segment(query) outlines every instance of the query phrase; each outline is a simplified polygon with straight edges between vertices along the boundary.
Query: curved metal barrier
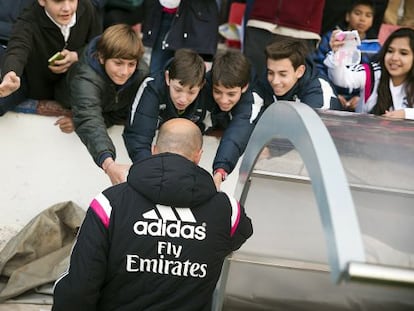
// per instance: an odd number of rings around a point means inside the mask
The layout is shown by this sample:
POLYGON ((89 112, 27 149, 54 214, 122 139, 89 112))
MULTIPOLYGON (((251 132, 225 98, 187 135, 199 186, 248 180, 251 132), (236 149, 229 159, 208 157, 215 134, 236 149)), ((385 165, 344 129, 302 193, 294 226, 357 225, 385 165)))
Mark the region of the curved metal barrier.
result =
MULTIPOLYGON (((235 196, 244 206, 248 197, 253 176, 261 175, 265 176, 266 172, 252 171, 264 147, 275 138, 288 140, 298 152, 306 167, 308 178, 304 178, 304 182, 311 183, 326 244, 326 253, 329 266, 320 265, 316 262, 309 262, 305 263, 298 260, 271 258, 265 254, 257 254, 250 252, 240 254, 236 251, 224 264, 222 274, 218 284, 212 310, 221 310, 223 304, 227 279, 231 262, 236 261, 247 264, 284 267, 289 269, 294 268, 316 272, 330 273, 331 281, 338 284, 343 280, 360 280, 378 283, 389 283, 407 286, 414 285, 414 270, 367 263, 358 217, 345 171, 333 140, 318 112, 301 103, 281 101, 267 109, 259 121, 251 137, 242 161, 235 193, 235 196)), ((291 178, 287 175, 270 178, 285 180, 291 178)), ((408 193, 408 200, 412 200, 412 193, 408 193)), ((246 208, 248 215, 250 209, 246 208)), ((296 175, 295 180, 299 180, 296 175)))

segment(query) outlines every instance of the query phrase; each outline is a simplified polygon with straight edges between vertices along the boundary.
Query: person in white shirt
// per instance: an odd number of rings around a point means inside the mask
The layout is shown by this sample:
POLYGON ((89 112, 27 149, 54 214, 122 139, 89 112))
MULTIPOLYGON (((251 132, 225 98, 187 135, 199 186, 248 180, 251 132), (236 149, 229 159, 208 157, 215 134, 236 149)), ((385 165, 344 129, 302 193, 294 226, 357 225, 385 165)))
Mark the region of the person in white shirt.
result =
POLYGON ((332 50, 327 56, 324 62, 328 69, 329 77, 333 83, 342 87, 353 88, 360 88, 360 98, 355 108, 355 112, 375 114, 393 118, 414 120, 414 29, 408 28, 400 28, 395 31, 388 37, 378 55, 378 62, 374 62, 364 65, 361 64, 349 67, 335 63, 333 55, 344 42, 336 39, 335 32, 332 35, 330 42, 332 50))

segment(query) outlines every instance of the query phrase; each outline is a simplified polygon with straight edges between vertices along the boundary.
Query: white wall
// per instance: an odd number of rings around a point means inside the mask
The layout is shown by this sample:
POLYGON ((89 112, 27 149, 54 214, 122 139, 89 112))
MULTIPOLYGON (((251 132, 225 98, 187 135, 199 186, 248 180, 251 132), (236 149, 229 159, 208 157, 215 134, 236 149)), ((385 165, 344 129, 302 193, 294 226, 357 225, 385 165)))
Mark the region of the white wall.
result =
MULTIPOLYGON (((10 112, 0 118, 0 225, 14 225, 23 226, 41 211, 56 203, 71 200, 86 209, 91 199, 98 193, 110 185, 109 178, 94 163, 86 148, 75 133, 69 134, 62 133, 53 123, 58 118, 10 112)), ((215 137, 205 137, 204 144, 204 153, 200 165, 209 171, 219 142, 215 137)), ((122 131, 122 126, 114 126, 108 130, 116 146, 119 162, 130 163, 121 135, 122 131)), ((222 191, 233 193, 237 177, 238 168, 223 185, 222 191)))

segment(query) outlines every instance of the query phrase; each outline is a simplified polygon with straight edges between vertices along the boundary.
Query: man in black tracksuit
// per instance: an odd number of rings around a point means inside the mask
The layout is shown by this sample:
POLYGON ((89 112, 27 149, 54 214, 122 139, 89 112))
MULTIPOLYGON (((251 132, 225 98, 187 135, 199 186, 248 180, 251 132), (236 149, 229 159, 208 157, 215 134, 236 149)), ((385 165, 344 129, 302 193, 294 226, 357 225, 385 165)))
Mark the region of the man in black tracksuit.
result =
POLYGON ((130 170, 127 182, 111 187, 100 194, 92 201, 72 252, 69 270, 55 283, 53 311, 72 310, 203 310, 211 310, 212 296, 225 257, 241 246, 252 233, 251 222, 238 202, 224 193, 217 191, 211 175, 197 165, 201 156, 202 134, 194 123, 184 118, 173 118, 162 125, 153 150, 154 155, 134 164, 130 170))

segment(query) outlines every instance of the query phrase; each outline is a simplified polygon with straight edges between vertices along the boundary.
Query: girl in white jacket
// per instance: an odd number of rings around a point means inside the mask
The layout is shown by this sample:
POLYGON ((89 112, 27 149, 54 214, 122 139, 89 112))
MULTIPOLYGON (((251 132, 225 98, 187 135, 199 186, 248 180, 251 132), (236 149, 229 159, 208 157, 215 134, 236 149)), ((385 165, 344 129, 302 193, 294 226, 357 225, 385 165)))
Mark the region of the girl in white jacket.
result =
POLYGON ((344 42, 336 39, 336 32, 333 33, 330 42, 332 50, 327 56, 324 62, 328 69, 329 77, 334 84, 346 88, 360 88, 360 99, 355 103, 349 103, 356 112, 382 115, 393 118, 414 120, 414 35, 414 29, 408 28, 400 28, 392 33, 385 42, 378 55, 378 62, 374 62, 364 65, 360 64, 348 67, 344 65, 340 65, 335 63, 333 55, 344 42))

